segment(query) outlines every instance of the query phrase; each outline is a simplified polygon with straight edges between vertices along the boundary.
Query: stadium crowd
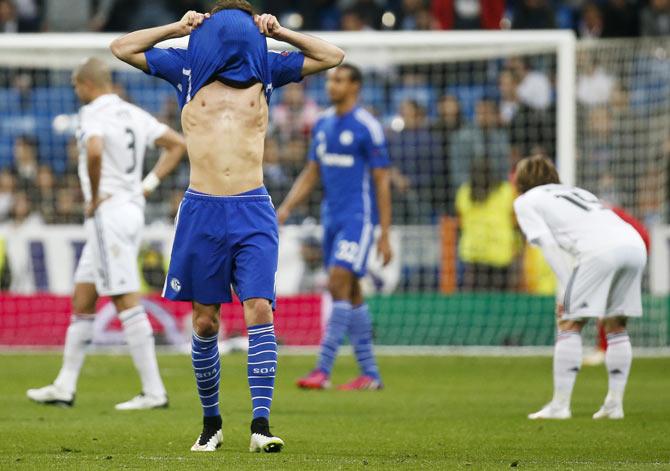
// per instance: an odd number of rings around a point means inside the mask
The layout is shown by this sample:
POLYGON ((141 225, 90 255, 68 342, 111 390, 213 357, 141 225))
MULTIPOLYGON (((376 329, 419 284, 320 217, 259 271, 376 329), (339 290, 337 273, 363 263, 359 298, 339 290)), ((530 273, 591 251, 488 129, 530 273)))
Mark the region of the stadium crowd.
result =
MULTIPOLYGON (((370 29, 409 30, 538 29, 566 28, 575 30, 581 37, 598 38, 670 35, 670 0, 566 0, 562 1, 534 0, 389 0, 251 0, 257 9, 275 14, 290 27, 308 30, 345 30, 354 31, 370 29)), ((0 0, 0 32, 60 31, 126 31, 168 23, 181 17, 184 11, 191 9, 206 11, 212 2, 204 0, 148 0, 140 2, 128 0, 0 0)))
MULTIPOLYGON (((512 213, 513 194, 508 177, 518 159, 531 154, 556 155, 555 61, 550 54, 514 58, 392 67, 384 70, 365 69, 364 104, 384 123, 392 164, 394 225, 437 225, 445 215, 460 220, 459 259, 467 269, 460 276, 462 286, 476 289, 475 280, 504 280, 493 288, 508 289, 518 282, 511 275, 520 249, 512 213)), ((638 53, 627 63, 583 48, 578 56, 578 173, 588 179, 588 187, 610 203, 622 206, 649 224, 664 219, 663 173, 657 168, 670 162, 670 133, 658 135, 656 109, 662 118, 670 102, 669 59, 638 53)), ((83 204, 77 176, 78 149, 72 133, 78 107, 66 72, 40 69, 0 69, 0 225, 16 227, 28 224, 70 224, 83 222, 83 204)), ((320 0, 318 8, 307 9, 300 1, 272 2, 271 8, 288 22, 301 21, 305 29, 352 29, 383 28, 390 11, 398 29, 493 27, 489 13, 495 2, 474 2, 467 11, 480 16, 469 23, 462 18, 463 3, 410 1, 378 3, 372 0, 334 1, 320 0), (444 19, 438 15, 451 8, 454 12, 444 19)), ((327 103, 323 75, 287 87, 274 95, 264 160, 265 183, 276 202, 281 202, 306 161, 312 128, 327 103)), ((604 3, 555 7, 536 0, 501 6, 498 23, 512 17, 511 28, 574 27, 584 37, 630 36, 652 33, 645 11, 659 9, 652 17, 661 25, 669 0, 654 0, 643 8, 617 0, 604 3)), ((121 22, 133 2, 103 0, 95 4, 80 25, 54 26, 49 13, 51 2, 0 0, 0 30, 68 30, 126 30, 169 21, 186 8, 205 9, 198 1, 144 1, 131 23, 121 22), (139 14, 147 7, 156 15, 139 14)), ((174 128, 180 129, 178 107, 172 90, 139 73, 116 72, 117 94, 143 107, 174 128)), ((147 223, 172 223, 189 177, 186 162, 147 201, 147 223)), ((294 215, 291 224, 319 218, 318 193, 294 215)), ((146 172, 158 156, 149 153, 145 168, 146 172)))

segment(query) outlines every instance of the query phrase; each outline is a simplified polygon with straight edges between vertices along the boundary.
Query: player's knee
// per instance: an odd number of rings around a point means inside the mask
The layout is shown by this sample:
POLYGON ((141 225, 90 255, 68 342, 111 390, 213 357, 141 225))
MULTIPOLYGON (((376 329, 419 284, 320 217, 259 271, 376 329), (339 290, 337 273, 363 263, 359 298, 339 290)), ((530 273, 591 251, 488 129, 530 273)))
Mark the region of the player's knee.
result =
POLYGON ((196 334, 203 337, 211 337, 218 334, 219 328, 219 321, 215 313, 209 312, 196 312, 194 309, 193 318, 193 328, 196 334))
POLYGON ((273 323, 273 313, 271 303, 265 299, 250 299, 244 302, 246 322, 248 326, 273 323))
POLYGON ((73 296, 72 301, 72 308, 74 313, 79 314, 93 314, 96 312, 95 305, 96 304, 95 300, 85 299, 80 298, 82 297, 73 296))
POLYGON ((352 292, 351 281, 348 276, 344 276, 339 273, 331 273, 328 282, 328 289, 330 293, 334 300, 351 300, 352 292))
POLYGON ((627 322, 627 318, 623 316, 616 316, 618 317, 607 318, 603 320, 603 325, 606 333, 610 334, 611 333, 623 332, 626 328, 627 322))
POLYGON ((563 320, 558 322, 558 330, 561 332, 573 331, 576 332, 581 332, 583 327, 585 323, 582 321, 567 320, 563 320))

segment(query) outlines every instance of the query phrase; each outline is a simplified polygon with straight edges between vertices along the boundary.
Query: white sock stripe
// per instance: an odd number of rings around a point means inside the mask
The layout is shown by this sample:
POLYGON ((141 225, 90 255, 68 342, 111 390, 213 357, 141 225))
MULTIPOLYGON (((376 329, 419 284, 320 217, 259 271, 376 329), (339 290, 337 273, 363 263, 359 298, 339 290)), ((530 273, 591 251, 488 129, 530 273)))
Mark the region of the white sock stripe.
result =
POLYGON ((250 386, 250 389, 259 388, 274 389, 274 386, 250 386))
POLYGON ((260 396, 256 396, 251 399, 253 400, 267 400, 271 401, 274 400, 270 397, 260 396))
POLYGON ((260 327, 248 327, 246 331, 250 334, 256 333, 268 330, 274 330, 274 325, 272 324, 273 325, 268 325, 260 327))
POLYGON ((259 409, 266 409, 269 413, 270 411, 271 410, 267 407, 263 406, 259 406, 254 408, 253 408, 252 412, 253 412, 259 409))
MULTIPOLYGON (((191 367, 195 370, 201 370, 212 369, 216 367, 216 365, 208 365, 210 366, 198 367, 191 367)), ((218 368, 217 370, 217 374, 219 372, 218 368)))
POLYGON ((272 363, 277 364, 277 360, 264 360, 266 361, 254 362, 248 362, 248 365, 256 365, 268 363, 272 363))
POLYGON ((250 342, 250 343, 265 337, 275 337, 274 333, 269 333, 271 334, 265 334, 258 337, 251 341, 250 342))
POLYGON ((254 348, 256 348, 263 345, 275 345, 276 347, 276 342, 266 342, 262 343, 254 345, 250 345, 249 348, 249 349, 254 348))
POLYGON ((273 375, 271 376, 248 376, 248 379, 263 379, 267 378, 268 379, 275 378, 275 376, 273 375))
POLYGON ((92 322, 95 320, 95 314, 72 314, 70 320, 71 323, 83 321, 87 321, 92 322))
POLYGON ((192 337, 203 343, 208 343, 213 342, 218 340, 218 334, 210 337, 201 337, 197 334, 194 332, 192 332, 192 337))
POLYGON ((219 357, 220 355, 219 351, 217 349, 215 354, 210 357, 201 359, 195 358, 192 357, 192 361, 203 361, 208 360, 219 357))
POLYGON ((217 398, 217 401, 212 404, 210 404, 208 405, 201 402, 201 404, 203 408, 207 408, 214 407, 219 405, 219 401, 217 398))
POLYGON ((276 354, 277 353, 276 350, 265 350, 263 351, 251 354, 248 354, 248 357, 250 357, 258 355, 265 353, 271 352, 276 354))

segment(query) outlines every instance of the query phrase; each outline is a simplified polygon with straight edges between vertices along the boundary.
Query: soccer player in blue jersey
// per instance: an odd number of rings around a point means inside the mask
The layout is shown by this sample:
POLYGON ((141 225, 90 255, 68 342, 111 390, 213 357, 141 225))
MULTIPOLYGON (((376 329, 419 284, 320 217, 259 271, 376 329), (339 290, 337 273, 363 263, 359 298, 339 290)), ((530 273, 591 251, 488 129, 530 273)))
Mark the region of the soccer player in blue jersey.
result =
POLYGON ((348 334, 361 370, 361 375, 339 388, 344 390, 381 389, 382 383, 372 348, 372 326, 368 309, 363 299, 359 279, 365 275, 367 257, 373 241, 373 230, 378 223, 381 228, 377 248, 385 266, 390 262, 392 255, 389 239, 391 220, 391 200, 389 182, 389 160, 383 130, 379 122, 367 111, 357 104, 362 82, 362 74, 358 68, 349 64, 344 64, 328 72, 327 91, 333 107, 325 112, 313 128, 308 163, 277 212, 280 223, 285 222, 293 208, 305 200, 320 179, 325 193, 322 205, 322 224, 324 228, 324 258, 329 270, 328 288, 333 298, 333 308, 322 343, 317 368, 298 381, 298 386, 307 389, 323 389, 330 386, 330 375, 338 348, 348 334))
POLYGON ((172 300, 192 301, 193 307, 192 361, 204 417, 202 432, 191 449, 195 451, 215 451, 222 443, 222 422, 219 409, 220 362, 217 342, 220 304, 232 302, 231 284, 243 304, 249 339, 248 376, 252 402, 252 415, 250 452, 274 452, 282 450, 283 441, 270 433, 269 418, 277 366, 277 354, 273 317, 278 250, 277 217, 269 195, 263 185, 262 161, 268 120, 268 102, 273 89, 340 64, 344 54, 340 49, 322 40, 286 29, 271 15, 254 16, 250 4, 244 0, 219 0, 210 14, 189 12, 177 23, 134 32, 113 41, 111 51, 123 61, 171 83, 177 90, 191 168, 190 183, 180 207, 170 265, 163 295, 172 300), (299 51, 278 54, 267 50, 266 36, 290 43, 299 51), (154 48, 159 41, 189 35, 188 50, 154 48))

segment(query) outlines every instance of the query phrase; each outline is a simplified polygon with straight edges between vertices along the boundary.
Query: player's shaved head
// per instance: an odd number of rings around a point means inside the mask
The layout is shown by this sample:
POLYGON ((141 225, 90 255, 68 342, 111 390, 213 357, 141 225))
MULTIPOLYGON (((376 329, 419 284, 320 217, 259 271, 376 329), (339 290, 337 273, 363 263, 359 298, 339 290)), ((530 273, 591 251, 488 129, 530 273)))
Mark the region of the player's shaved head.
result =
POLYGON ((92 57, 85 60, 76 68, 73 74, 74 79, 80 82, 89 82, 99 88, 105 88, 111 86, 112 82, 112 76, 110 67, 103 61, 97 58, 92 57))
POLYGON ((522 159, 517 165, 515 175, 515 183, 520 195, 535 187, 548 184, 555 184, 560 183, 559 175, 552 161, 543 156, 533 156, 522 159))
POLYGON ((218 0, 214 5, 211 11, 212 14, 218 12, 218 11, 235 9, 243 11, 251 15, 255 14, 254 13, 252 5, 246 0, 218 0))

